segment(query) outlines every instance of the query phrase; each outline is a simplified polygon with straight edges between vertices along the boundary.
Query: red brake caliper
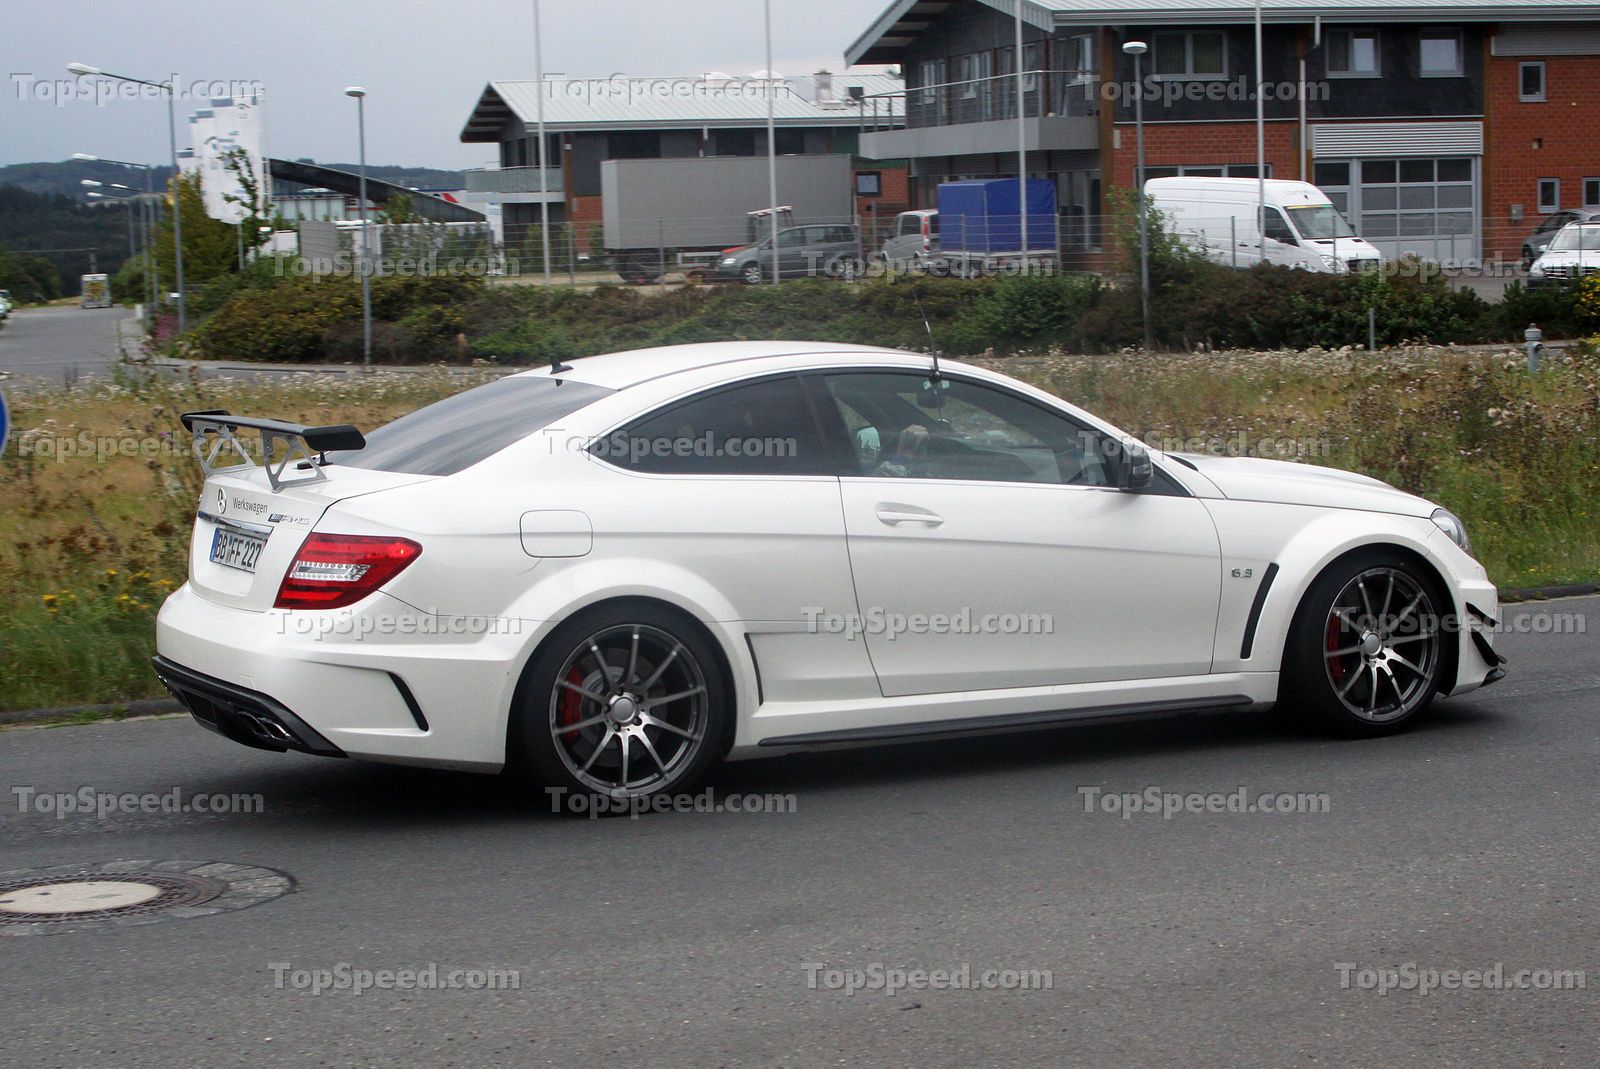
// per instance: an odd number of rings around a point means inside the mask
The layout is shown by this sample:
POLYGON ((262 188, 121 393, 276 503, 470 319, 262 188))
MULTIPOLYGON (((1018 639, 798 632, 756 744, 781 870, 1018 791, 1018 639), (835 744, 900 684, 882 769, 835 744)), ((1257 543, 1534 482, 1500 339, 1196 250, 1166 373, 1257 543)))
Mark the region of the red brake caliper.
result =
MULTIPOLYGON (((558 702, 557 715, 560 726, 567 727, 577 723, 582 719, 582 711, 583 695, 576 690, 565 689, 558 702)), ((581 688, 584 682, 584 677, 575 667, 565 679, 572 687, 581 688)), ((569 748, 576 743, 578 737, 577 733, 562 736, 569 748)))
MULTIPOLYGON (((1336 616, 1331 616, 1327 623, 1325 646, 1327 652, 1332 653, 1340 648, 1339 643, 1341 628, 1340 619, 1336 616)), ((1336 658, 1331 661, 1329 671, 1334 683, 1343 683, 1346 669, 1341 659, 1336 658)))

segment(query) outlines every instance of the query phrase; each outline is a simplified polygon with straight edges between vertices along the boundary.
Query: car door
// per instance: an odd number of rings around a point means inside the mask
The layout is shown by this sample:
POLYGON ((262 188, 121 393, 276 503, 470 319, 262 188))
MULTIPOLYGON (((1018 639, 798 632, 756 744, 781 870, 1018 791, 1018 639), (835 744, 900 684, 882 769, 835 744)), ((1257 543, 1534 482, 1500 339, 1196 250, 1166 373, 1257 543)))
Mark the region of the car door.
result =
POLYGON ((1164 476, 1146 493, 1115 490, 1116 442, 1037 401, 993 385, 951 375, 933 384, 924 373, 900 371, 820 373, 808 380, 842 454, 841 491, 849 556, 867 649, 885 697, 1199 675, 1210 671, 1221 581, 1219 540, 1206 508, 1164 476))
POLYGON ((808 274, 808 256, 811 252, 810 244, 813 239, 813 232, 820 232, 821 228, 805 227, 793 227, 780 232, 778 238, 779 260, 779 269, 781 277, 799 277, 808 274))
POLYGON ((761 667, 762 689, 766 700, 812 700, 870 691, 874 680, 866 652, 839 630, 818 626, 816 622, 848 618, 855 610, 836 476, 796 374, 784 373, 713 387, 663 405, 594 441, 587 450, 596 461, 616 470, 585 507, 594 529, 595 553, 624 552, 632 559, 653 561, 664 585, 692 601, 710 619, 741 632, 761 667))

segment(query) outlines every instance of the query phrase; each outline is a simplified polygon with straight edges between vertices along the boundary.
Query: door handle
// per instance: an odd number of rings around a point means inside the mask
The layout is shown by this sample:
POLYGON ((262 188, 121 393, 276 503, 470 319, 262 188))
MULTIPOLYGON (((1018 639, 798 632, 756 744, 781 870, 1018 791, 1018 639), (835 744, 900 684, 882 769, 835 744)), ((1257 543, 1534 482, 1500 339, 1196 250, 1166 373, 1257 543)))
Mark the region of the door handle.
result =
POLYGON ((890 526, 897 526, 901 524, 919 524, 931 528, 937 528, 944 523, 943 518, 932 512, 915 506, 893 503, 879 503, 876 508, 877 518, 883 523, 890 526))

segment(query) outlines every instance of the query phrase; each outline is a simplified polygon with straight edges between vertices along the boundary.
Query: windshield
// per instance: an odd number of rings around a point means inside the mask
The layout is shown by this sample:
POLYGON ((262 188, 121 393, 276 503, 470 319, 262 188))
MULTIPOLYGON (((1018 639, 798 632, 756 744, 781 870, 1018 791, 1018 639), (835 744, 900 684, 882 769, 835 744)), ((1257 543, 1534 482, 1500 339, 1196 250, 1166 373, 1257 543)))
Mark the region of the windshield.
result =
POLYGON ((416 410, 368 433, 364 450, 329 453, 329 464, 413 474, 441 476, 454 474, 614 391, 576 381, 518 375, 499 379, 416 410))
POLYGON ((1331 205, 1288 206, 1289 217, 1303 239, 1311 240, 1331 240, 1337 238, 1352 238, 1357 235, 1342 215, 1331 205))
POLYGON ((1569 225, 1557 234, 1550 244, 1549 249, 1553 251, 1600 251, 1600 225, 1569 225))

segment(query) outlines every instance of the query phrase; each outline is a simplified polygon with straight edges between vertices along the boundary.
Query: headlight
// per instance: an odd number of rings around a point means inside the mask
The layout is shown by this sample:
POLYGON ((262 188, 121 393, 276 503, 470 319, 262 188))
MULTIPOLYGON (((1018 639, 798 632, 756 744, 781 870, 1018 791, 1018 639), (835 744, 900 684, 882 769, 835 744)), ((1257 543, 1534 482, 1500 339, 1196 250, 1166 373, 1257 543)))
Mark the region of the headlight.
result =
POLYGON ((720 259, 720 264, 726 266, 732 266, 737 262, 737 258, 732 256, 728 256, 720 259))
POLYGON ((1332 271, 1337 270, 1339 262, 1335 256, 1323 254, 1320 258, 1325 269, 1332 271))
POLYGON ((1465 552, 1471 553, 1470 542, 1464 524, 1460 518, 1447 510, 1440 508, 1431 515, 1432 522, 1465 552))
POLYGON ((1529 273, 1530 277, 1542 277, 1544 274, 1544 269, 1540 264, 1536 263, 1529 268, 1529 273))

